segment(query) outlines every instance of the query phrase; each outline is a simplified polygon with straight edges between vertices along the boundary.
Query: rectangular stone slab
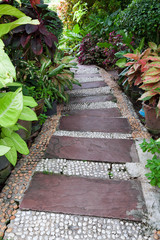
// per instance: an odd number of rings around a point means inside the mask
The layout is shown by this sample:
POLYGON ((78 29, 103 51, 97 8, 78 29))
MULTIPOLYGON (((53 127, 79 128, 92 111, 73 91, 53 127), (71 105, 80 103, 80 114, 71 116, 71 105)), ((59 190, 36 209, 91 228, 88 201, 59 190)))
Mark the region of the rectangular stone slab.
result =
POLYGON ((59 130, 76 131, 89 131, 98 132, 117 133, 131 133, 131 128, 126 118, 107 118, 99 117, 81 116, 81 117, 74 115, 76 116, 62 116, 60 120, 59 130))
POLYGON ((96 81, 94 82, 89 82, 81 83, 81 86, 75 85, 73 85, 73 90, 78 89, 84 89, 95 88, 104 87, 108 85, 103 81, 96 81))
POLYGON ((122 116, 118 108, 108 108, 104 109, 93 109, 77 110, 73 110, 66 112, 63 113, 67 115, 78 116, 84 116, 99 117, 99 116, 107 118, 120 117, 122 116))
POLYGON ((73 214, 91 216, 123 219, 130 220, 140 220, 143 213, 144 205, 143 197, 140 186, 139 182, 133 181, 122 181, 109 180, 89 179, 85 178, 68 176, 56 175, 46 175, 42 173, 36 173, 33 177, 31 184, 29 188, 26 192, 22 201, 20 205, 20 209, 25 210, 31 210, 44 211, 58 213, 73 214), (139 214, 140 215, 136 214, 138 210, 139 214))
POLYGON ((98 72, 98 71, 94 73, 91 73, 89 69, 89 71, 85 71, 85 73, 84 73, 83 69, 82 71, 79 71, 75 73, 74 77, 75 79, 82 78, 87 78, 85 77, 94 78, 98 78, 96 77, 102 78, 102 81, 103 79, 99 73, 98 72))
POLYGON ((113 101, 114 103, 116 100, 116 98, 112 95, 114 94, 108 93, 110 94, 103 95, 91 96, 75 97, 70 97, 69 102, 69 103, 74 104, 84 103, 99 102, 113 101))
POLYGON ((46 151, 45 156, 48 158, 60 158, 78 160, 86 160, 91 161, 110 162, 117 163, 134 162, 138 162, 138 157, 135 145, 133 141, 134 140, 124 139, 109 139, 91 138, 93 139, 88 138, 84 138, 61 136, 52 136, 46 151))

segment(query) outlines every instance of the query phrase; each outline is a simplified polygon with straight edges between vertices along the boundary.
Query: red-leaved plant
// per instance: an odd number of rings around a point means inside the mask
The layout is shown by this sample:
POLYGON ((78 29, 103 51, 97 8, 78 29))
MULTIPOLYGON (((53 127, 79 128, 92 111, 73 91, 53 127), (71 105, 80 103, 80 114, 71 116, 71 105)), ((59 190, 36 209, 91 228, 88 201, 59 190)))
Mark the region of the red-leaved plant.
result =
POLYGON ((23 25, 14 29, 8 38, 9 39, 5 39, 5 43, 7 46, 10 45, 17 48, 21 45, 24 49, 24 55, 23 57, 27 59, 27 54, 29 54, 30 50, 36 55, 40 55, 44 52, 49 51, 52 59, 56 49, 56 44, 58 41, 58 39, 56 35, 55 36, 56 28, 62 28, 61 22, 57 15, 52 16, 54 12, 47 9, 48 5, 44 4, 40 4, 40 0, 30 0, 31 5, 24 5, 20 10, 33 19, 38 19, 40 23, 40 25, 34 25, 26 24, 28 25, 23 25), (52 21, 54 18, 54 22, 56 17, 57 19, 56 26, 52 24, 54 23, 52 21))
POLYGON ((127 58, 132 59, 132 61, 126 63, 126 66, 130 66, 130 68, 126 73, 127 78, 128 76, 128 82, 131 86, 133 84, 139 86, 142 90, 143 88, 144 92, 140 98, 138 99, 143 101, 144 102, 149 101, 149 105, 155 108, 157 108, 157 116, 159 115, 160 109, 160 55, 159 57, 160 51, 160 44, 158 47, 155 43, 151 42, 149 44, 149 48, 147 49, 141 54, 137 51, 138 52, 134 54, 130 53, 123 55, 127 58))

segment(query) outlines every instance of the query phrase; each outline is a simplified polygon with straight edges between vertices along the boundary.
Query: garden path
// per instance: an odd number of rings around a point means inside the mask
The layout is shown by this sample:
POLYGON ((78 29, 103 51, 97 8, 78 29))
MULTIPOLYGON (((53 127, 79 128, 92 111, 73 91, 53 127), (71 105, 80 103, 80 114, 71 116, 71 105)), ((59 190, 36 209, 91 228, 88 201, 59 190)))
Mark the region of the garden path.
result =
POLYGON ((68 92, 70 96, 70 103, 64 106, 62 114, 57 129, 51 137, 45 153, 45 157, 38 162, 29 186, 24 195, 14 219, 10 223, 5 233, 5 239, 12 240, 65 240, 69 239, 88 240, 110 240, 114 239, 119 240, 151 240, 142 221, 146 213, 146 208, 141 187, 141 183, 136 179, 132 179, 126 168, 126 163, 135 163, 139 161, 135 143, 132 137, 132 130, 127 118, 123 117, 117 106, 116 99, 111 88, 104 81, 100 75, 97 67, 93 66, 79 66, 75 73, 75 78, 81 82, 82 86, 74 86, 73 90, 68 92))

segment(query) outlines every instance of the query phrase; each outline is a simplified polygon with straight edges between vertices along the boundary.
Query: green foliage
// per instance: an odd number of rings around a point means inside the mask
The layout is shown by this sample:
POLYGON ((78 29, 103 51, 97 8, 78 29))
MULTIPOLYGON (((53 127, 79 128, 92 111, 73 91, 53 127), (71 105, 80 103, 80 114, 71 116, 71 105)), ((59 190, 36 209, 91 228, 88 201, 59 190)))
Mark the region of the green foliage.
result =
POLYGON ((47 119, 49 117, 45 114, 41 114, 38 116, 39 124, 42 125, 43 125, 47 119))
MULTIPOLYGON (((25 97, 24 100, 22 93, 22 88, 18 88, 15 92, 8 91, 8 85, 12 85, 13 81, 16 77, 14 66, 12 64, 10 59, 4 51, 4 44, 0 38, 0 90, 1 88, 0 95, 0 144, 1 156, 5 155, 7 159, 11 162, 11 164, 15 166, 17 159, 17 152, 27 155, 29 152, 26 142, 15 132, 22 127, 17 123, 18 119, 31 120, 29 121, 37 120, 35 113, 28 107, 35 107, 37 104, 33 99, 25 97)), ((22 13, 18 11, 13 7, 9 5, 5 4, 4 7, 2 3, 0 11, 0 15, 8 14, 9 16, 13 11, 13 15, 20 18, 17 20, 22 20, 18 25, 24 24, 24 22, 21 18, 25 18, 25 24, 32 22, 31 18, 28 18, 22 13), (26 20, 27 18, 28 22, 26 20)), ((6 23, 0 25, 0 37, 6 33, 17 26, 14 21, 13 23, 9 23, 5 29, 6 23)), ((39 22, 35 21, 33 22, 37 24, 39 22)))
POLYGON ((159 1, 155 0, 133 0, 132 2, 124 11, 120 12, 119 16, 117 18, 117 24, 120 29, 125 29, 129 32, 135 33, 133 34, 140 39, 145 36, 145 38, 146 42, 150 41, 154 41, 158 44, 160 40, 159 37, 160 37, 159 30, 160 32, 160 27, 159 23, 160 19, 160 12, 159 1))
POLYGON ((150 139, 150 142, 148 142, 144 139, 142 144, 140 144, 140 146, 144 153, 145 152, 151 152, 153 154, 153 158, 147 160, 146 168, 149 168, 150 170, 150 172, 146 174, 147 178, 150 180, 150 184, 153 186, 158 186, 160 189, 160 155, 159 157, 160 151, 160 142, 158 139, 157 141, 152 139, 150 139))
POLYGON ((86 15, 88 8, 87 7, 87 3, 80 4, 82 3, 80 1, 74 5, 73 8, 74 13, 73 20, 74 22, 76 20, 77 23, 79 23, 83 16, 86 15))
POLYGON ((31 18, 26 16, 26 15, 17 9, 9 5, 3 4, 1 4, 0 7, 0 16, 6 15, 10 15, 14 16, 19 19, 14 21, 13 22, 0 24, 0 37, 1 37, 6 34, 13 29, 21 25, 26 24, 31 24, 36 25, 34 24, 39 24, 39 21, 37 20, 31 20, 31 18))

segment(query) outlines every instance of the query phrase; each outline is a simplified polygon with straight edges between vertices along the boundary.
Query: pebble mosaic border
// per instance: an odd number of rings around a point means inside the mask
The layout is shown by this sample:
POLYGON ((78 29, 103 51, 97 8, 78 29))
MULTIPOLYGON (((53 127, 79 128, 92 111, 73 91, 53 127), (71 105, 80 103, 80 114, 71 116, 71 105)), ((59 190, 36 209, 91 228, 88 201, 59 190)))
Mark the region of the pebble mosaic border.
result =
POLYGON ((108 93, 111 93, 112 92, 110 87, 107 86, 105 87, 94 88, 84 89, 68 90, 67 93, 71 96, 77 96, 75 97, 82 96, 88 96, 97 95, 95 96, 100 95, 104 95, 108 93))
POLYGON ((78 216, 62 214, 58 214, 42 212, 28 211, 20 211, 19 209, 16 215, 16 219, 12 221, 5 235, 5 240, 42 240, 91 240, 149 240, 153 239, 149 237, 147 229, 145 225, 140 223, 123 221, 115 219, 98 218, 94 217, 78 216), (12 232, 12 226, 18 226, 12 232))
POLYGON ((38 164, 35 170, 35 171, 40 172, 42 172, 46 174, 62 174, 71 176, 77 176, 88 177, 104 179, 119 179, 126 180, 130 179, 130 176, 126 169, 126 168, 125 164, 120 164, 102 163, 96 162, 68 160, 64 159, 42 159, 38 164))
POLYGON ((66 106, 64 106, 63 110, 66 111, 73 110, 77 110, 92 109, 99 109, 112 108, 116 108, 117 106, 117 104, 109 101, 105 102, 90 103, 74 104, 69 104, 66 106))
POLYGON ((58 130, 52 135, 59 136, 64 136, 79 137, 94 138, 98 138, 115 139, 130 139, 132 138, 132 134, 113 133, 94 132, 84 132, 72 131, 68 131, 58 130))

